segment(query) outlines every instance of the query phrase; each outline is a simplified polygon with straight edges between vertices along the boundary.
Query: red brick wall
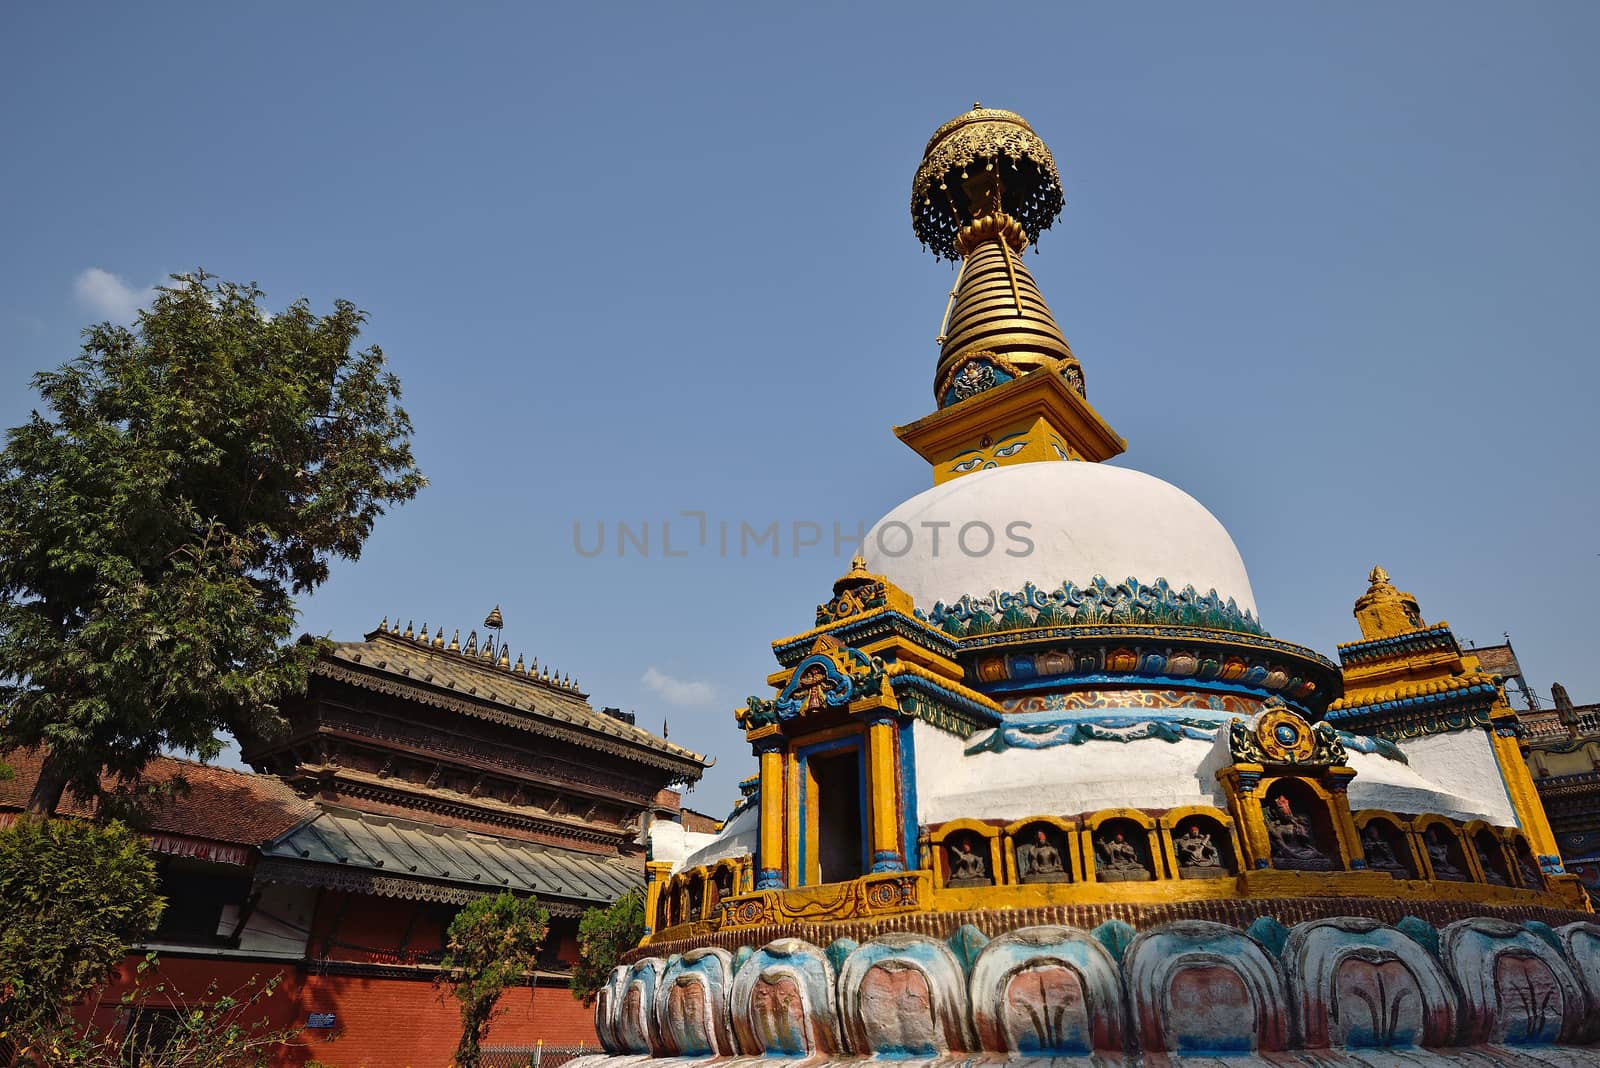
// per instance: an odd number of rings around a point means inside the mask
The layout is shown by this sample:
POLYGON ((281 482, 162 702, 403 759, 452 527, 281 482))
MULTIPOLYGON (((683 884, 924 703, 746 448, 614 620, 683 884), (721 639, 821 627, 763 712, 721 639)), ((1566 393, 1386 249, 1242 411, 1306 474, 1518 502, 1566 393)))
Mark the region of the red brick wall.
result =
MULTIPOLYGON (((251 1019, 267 1016, 273 1027, 303 1027, 309 1013, 335 1013, 334 1030, 301 1030, 299 1041, 274 1060, 278 1065, 297 1066, 312 1058, 335 1068, 446 1068, 459 1037, 460 1027, 456 1002, 426 975, 413 979, 335 975, 308 975, 301 967, 277 962, 167 956, 143 978, 145 986, 161 983, 168 989, 149 1004, 161 1008, 169 995, 178 1006, 205 1003, 207 989, 215 979, 219 994, 233 992, 255 976, 262 980, 281 973, 284 978, 276 993, 251 1019)), ((590 1013, 562 984, 513 989, 504 995, 490 1033, 489 1045, 532 1045, 541 1038, 547 1045, 598 1045, 590 1013)), ((131 984, 139 957, 130 957, 101 1001, 96 1023, 103 1027, 115 1026, 119 995, 131 984)))

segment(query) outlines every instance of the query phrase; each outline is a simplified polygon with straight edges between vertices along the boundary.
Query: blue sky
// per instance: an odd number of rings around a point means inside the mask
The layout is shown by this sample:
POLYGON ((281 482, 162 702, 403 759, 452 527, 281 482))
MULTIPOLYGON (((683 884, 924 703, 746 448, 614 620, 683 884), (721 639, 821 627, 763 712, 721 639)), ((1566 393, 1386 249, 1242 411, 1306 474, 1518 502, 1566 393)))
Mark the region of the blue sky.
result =
POLYGON ((1054 150, 1068 195, 1065 216, 1028 262, 1087 372, 1091 400, 1130 443, 1124 462, 1183 486, 1225 522, 1244 556, 1267 628, 1327 653, 1357 632, 1349 610, 1374 562, 1465 638, 1487 644, 1508 630, 1537 688, 1564 681, 1577 700, 1600 700, 1594 608, 1600 557, 1594 338, 1600 79, 1592 59, 1600 6, 1416 2, 1412 4, 1055 5, 975 11, 970 5, 5 5, 0 18, 0 424, 15 425, 32 406, 28 374, 71 357, 84 323, 126 316, 154 281, 193 266, 264 286, 270 302, 356 300, 403 382, 429 490, 381 523, 364 553, 303 605, 306 630, 353 639, 385 615, 468 630, 499 602, 511 645, 573 674, 593 696, 720 758, 689 803, 721 812, 753 765, 730 712, 772 669, 768 640, 802 630, 850 554, 793 546, 794 522, 853 530, 929 484, 929 469, 888 431, 930 410, 936 332, 953 271, 918 249, 907 218, 910 181, 928 134, 974 100, 1023 112, 1054 150), (660 524, 672 519, 675 551, 690 532, 685 509, 733 524, 734 545, 663 556, 660 524), (739 522, 785 530, 779 553, 736 551, 739 522), (651 553, 615 554, 617 522, 651 527, 651 553), (574 551, 574 523, 608 527, 608 551, 590 558, 574 551))

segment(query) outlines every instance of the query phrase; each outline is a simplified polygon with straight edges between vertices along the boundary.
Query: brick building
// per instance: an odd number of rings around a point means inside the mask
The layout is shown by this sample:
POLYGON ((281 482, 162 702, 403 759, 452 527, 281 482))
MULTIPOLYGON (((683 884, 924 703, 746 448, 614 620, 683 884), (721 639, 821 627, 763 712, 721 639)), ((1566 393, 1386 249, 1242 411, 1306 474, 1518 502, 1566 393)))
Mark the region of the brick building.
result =
MULTIPOLYGON (((244 755, 258 774, 162 758, 147 768, 144 785, 185 784, 173 797, 151 807, 142 827, 158 862, 168 906, 160 927, 124 969, 123 983, 146 950, 157 950, 163 980, 183 998, 200 998, 213 982, 228 991, 256 976, 282 975, 281 994, 270 1004, 274 1025, 306 1027, 290 1062, 311 1058, 341 1068, 445 1064, 460 1032, 455 1004, 433 984, 448 922, 465 901, 504 890, 536 897, 551 915, 551 930, 533 985, 508 992, 490 1038, 497 1045, 596 1043, 590 1014, 566 988, 581 914, 643 884, 645 845, 654 821, 706 826, 699 813, 684 814, 674 786, 698 780, 707 760, 635 726, 631 714, 595 709, 571 680, 516 660, 495 640, 431 637, 385 623, 359 641, 335 644, 316 666, 306 695, 285 709, 290 729, 280 738, 247 742, 244 755)), ((0 785, 0 822, 22 810, 39 768, 36 754, 8 754, 17 777, 0 785)), ((88 815, 68 804, 63 814, 88 815)))

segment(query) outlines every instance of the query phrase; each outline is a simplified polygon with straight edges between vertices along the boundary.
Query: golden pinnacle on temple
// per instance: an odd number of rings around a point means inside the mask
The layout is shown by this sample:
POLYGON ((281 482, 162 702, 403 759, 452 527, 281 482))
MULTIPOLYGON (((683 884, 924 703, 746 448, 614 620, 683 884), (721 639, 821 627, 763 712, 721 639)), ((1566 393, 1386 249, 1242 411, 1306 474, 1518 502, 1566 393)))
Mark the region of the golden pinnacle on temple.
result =
POLYGON ((461 649, 459 638, 459 629, 455 629, 446 650, 453 652, 459 652, 461 649))
POLYGON ((511 671, 518 675, 522 675, 526 674, 526 670, 522 654, 519 655, 511 671))
POLYGON ((430 644, 430 639, 428 627, 425 621, 418 637, 419 642, 424 645, 430 644))
POLYGON ((504 623, 500 607, 497 603, 483 622, 486 627, 498 630, 504 627, 504 623))
POLYGON ((415 634, 412 621, 409 621, 402 636, 409 640, 415 640, 415 634))

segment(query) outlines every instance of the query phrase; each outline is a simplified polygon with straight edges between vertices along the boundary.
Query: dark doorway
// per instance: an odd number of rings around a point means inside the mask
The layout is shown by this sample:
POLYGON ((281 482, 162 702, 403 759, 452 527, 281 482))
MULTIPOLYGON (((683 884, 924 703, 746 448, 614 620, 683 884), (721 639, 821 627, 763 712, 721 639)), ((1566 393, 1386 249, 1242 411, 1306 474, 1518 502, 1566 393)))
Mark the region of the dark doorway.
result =
POLYGON ((850 880, 863 874, 863 829, 860 767, 858 750, 812 757, 807 761, 817 794, 813 800, 817 828, 819 883, 829 883, 850 880))

